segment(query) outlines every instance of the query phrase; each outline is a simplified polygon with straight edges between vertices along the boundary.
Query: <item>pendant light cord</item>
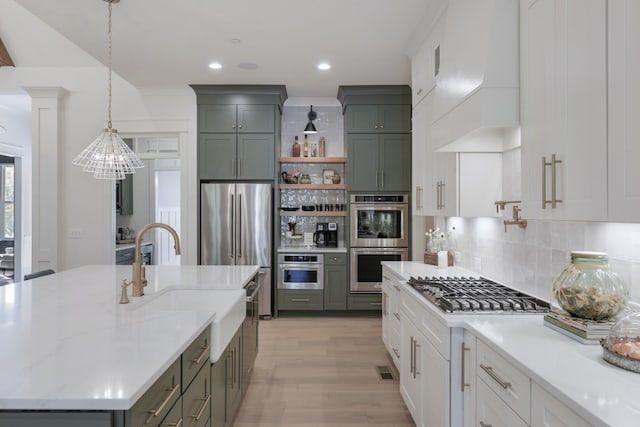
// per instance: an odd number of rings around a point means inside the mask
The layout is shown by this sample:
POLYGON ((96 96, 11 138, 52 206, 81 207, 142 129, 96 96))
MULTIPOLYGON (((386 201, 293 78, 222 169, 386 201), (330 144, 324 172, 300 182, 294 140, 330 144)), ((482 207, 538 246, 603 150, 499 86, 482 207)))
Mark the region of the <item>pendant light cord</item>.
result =
POLYGON ((112 118, 111 114, 112 94, 112 29, 112 2, 108 2, 108 125, 108 129, 112 129, 112 118))

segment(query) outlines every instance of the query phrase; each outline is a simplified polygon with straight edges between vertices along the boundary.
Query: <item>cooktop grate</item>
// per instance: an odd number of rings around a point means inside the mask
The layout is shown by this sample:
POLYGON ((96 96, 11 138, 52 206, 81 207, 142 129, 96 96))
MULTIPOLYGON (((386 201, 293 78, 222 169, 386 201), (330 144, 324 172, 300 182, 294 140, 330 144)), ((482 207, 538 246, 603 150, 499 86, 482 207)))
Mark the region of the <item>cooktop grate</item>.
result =
POLYGON ((549 311, 550 303, 482 277, 477 278, 465 277, 432 277, 418 278, 411 277, 408 283, 430 301, 444 311, 450 313, 545 313, 549 311))

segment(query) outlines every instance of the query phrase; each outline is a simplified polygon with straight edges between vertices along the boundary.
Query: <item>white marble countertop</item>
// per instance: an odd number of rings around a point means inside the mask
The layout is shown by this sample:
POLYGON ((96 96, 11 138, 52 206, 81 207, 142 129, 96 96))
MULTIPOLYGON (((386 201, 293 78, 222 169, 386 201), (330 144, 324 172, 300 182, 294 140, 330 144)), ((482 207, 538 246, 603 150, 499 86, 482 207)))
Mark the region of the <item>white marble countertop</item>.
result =
MULTIPOLYGON (((602 359, 602 348, 598 345, 584 345, 545 326, 542 315, 489 315, 483 314, 471 315, 445 314, 424 298, 420 298, 424 306, 439 317, 448 327, 460 327, 471 331, 480 339, 524 372, 533 380, 594 426, 635 427, 640 424, 640 374, 627 371, 609 364, 602 359)), ((478 276, 472 272, 458 267, 450 267, 444 270, 417 262, 384 262, 384 264, 407 280, 410 276, 461 276, 478 276)), ((402 290, 418 293, 406 283, 402 290)))
MULTIPOLYGON (((258 270, 258 266, 203 266, 147 267, 148 286, 143 297, 133 298, 130 304, 119 305, 121 280, 131 276, 131 266, 86 266, 33 280, 0 287, 0 379, 0 409, 128 410, 146 390, 208 325, 216 325, 231 307, 242 307, 240 325, 244 315, 246 294, 242 288, 258 270)), ((226 346, 224 335, 217 344, 226 346)), ((230 327, 237 329, 237 318, 230 327)))

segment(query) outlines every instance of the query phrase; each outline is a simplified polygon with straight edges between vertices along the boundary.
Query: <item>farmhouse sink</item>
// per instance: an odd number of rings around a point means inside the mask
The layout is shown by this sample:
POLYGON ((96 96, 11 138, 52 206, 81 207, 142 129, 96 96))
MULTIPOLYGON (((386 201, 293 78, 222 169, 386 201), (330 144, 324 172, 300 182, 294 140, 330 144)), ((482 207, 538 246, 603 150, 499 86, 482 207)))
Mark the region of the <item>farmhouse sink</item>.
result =
POLYGON ((146 295, 133 301, 131 308, 136 310, 163 311, 199 311, 210 310, 215 316, 212 323, 211 334, 211 350, 210 355, 211 363, 215 363, 229 343, 244 320, 246 313, 246 294, 244 290, 223 290, 187 289, 177 287, 156 294, 146 295))

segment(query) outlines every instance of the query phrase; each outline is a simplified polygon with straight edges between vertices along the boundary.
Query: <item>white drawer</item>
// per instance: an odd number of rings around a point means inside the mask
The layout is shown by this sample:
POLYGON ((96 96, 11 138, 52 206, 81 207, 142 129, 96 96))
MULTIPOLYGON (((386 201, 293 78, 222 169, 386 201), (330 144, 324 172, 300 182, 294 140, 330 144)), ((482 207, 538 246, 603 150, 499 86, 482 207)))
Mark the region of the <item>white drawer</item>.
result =
POLYGON ((556 427, 570 426, 571 427, 593 427, 590 424, 573 411, 534 382, 532 384, 532 416, 531 425, 535 427, 541 426, 556 427))
POLYGON ((528 424, 526 423, 494 393, 484 381, 480 380, 477 384, 476 405, 476 425, 480 426, 503 427, 528 427, 528 424))
POLYGON ((530 405, 531 391, 530 378, 487 346, 487 345, 479 339, 477 340, 476 369, 477 375, 511 408, 528 424, 530 423, 530 405))
POLYGON ((445 360, 450 360, 450 329, 425 307, 423 305, 422 301, 418 301, 417 298, 423 298, 414 295, 408 291, 403 291, 401 294, 401 312, 400 317, 405 316, 423 333, 425 338, 432 344, 445 360))

